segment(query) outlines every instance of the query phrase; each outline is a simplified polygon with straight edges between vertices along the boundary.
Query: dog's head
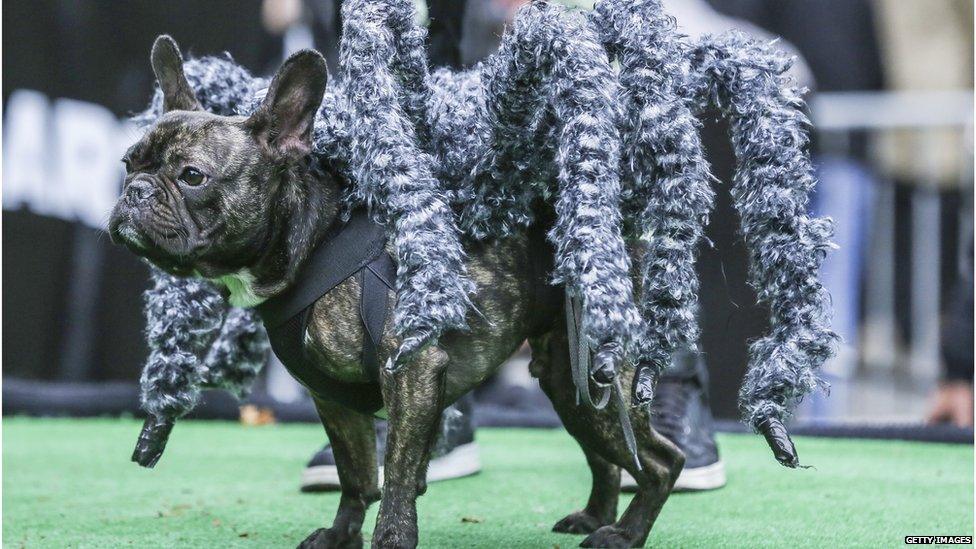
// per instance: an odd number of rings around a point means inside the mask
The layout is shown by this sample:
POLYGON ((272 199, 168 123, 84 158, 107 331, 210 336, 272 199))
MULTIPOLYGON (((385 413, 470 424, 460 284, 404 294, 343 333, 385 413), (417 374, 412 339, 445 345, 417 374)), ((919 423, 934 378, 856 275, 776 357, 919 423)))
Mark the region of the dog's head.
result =
POLYGON ((280 290, 320 233, 323 215, 334 215, 337 200, 334 185, 315 174, 310 161, 313 122, 325 91, 327 72, 324 60, 317 52, 306 50, 289 57, 272 80, 261 106, 249 117, 224 117, 204 111, 184 75, 182 57, 176 43, 166 35, 156 39, 151 56, 152 66, 163 94, 163 115, 125 155, 126 175, 122 193, 108 223, 112 238, 164 270, 180 276, 196 276, 249 286, 238 299, 244 306, 280 290))

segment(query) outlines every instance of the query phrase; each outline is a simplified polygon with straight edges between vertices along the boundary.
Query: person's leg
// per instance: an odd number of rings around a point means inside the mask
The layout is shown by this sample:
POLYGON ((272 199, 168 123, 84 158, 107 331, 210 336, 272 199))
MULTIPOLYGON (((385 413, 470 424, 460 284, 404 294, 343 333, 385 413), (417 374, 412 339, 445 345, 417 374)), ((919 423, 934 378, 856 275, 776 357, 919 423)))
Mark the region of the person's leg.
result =
POLYGON ((429 28, 429 59, 432 67, 445 67, 456 70, 462 68, 460 47, 464 18, 468 0, 428 0, 429 28))
MULTIPOLYGON (((472 411, 473 399, 469 393, 443 412, 441 420, 441 430, 432 450, 427 475, 427 482, 433 482, 453 479, 477 474, 481 469, 479 450, 474 437, 475 430, 472 411)), ((301 492, 319 492, 338 491, 340 487, 336 458, 330 443, 326 445, 312 456, 301 476, 301 492)), ((381 485, 383 476, 383 457, 385 452, 387 430, 385 421, 376 421, 376 449, 381 485)))
POLYGON ((445 410, 442 415, 440 432, 431 452, 430 461, 427 472, 427 482, 433 482, 453 479, 477 474, 481 469, 479 451, 475 438, 475 428, 473 418, 473 396, 469 393, 445 410))
MULTIPOLYGON (((652 405, 652 423, 657 431, 680 448, 685 455, 685 465, 675 485, 675 491, 696 491, 716 489, 726 485, 725 469, 717 448, 708 397, 708 371, 702 354, 684 351, 676 354, 672 366, 661 376, 652 405)), ((634 480, 625 472, 622 476, 622 489, 630 491, 636 487, 634 480)))

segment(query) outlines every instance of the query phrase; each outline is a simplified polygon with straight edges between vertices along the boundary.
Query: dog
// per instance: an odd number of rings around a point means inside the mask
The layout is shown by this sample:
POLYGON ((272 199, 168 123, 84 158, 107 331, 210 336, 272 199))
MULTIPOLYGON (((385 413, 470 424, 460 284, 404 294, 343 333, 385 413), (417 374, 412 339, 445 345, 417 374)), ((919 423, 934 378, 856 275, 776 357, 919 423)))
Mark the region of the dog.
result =
MULTIPOLYGON (((642 547, 684 463, 682 452, 651 428, 636 428, 638 467, 625 441, 614 401, 601 410, 577 404, 578 391, 572 380, 563 290, 547 283, 554 255, 545 237, 549 205, 540 204, 540 221, 526 232, 495 241, 467 244, 467 270, 476 287, 467 331, 450 332, 420 351, 403 368, 370 370, 366 362, 386 363, 399 345, 388 314, 375 334, 363 320, 365 277, 347 276, 303 308, 299 354, 305 371, 292 371, 309 388, 335 453, 342 489, 340 504, 332 527, 315 530, 299 547, 362 547, 361 528, 368 506, 379 499, 373 418, 360 401, 376 401, 390 421, 382 496, 372 547, 416 547, 418 540, 416 498, 425 492, 426 468, 442 410, 490 376, 526 339, 533 353, 530 367, 571 435, 579 442, 592 473, 592 490, 585 507, 555 523, 554 531, 586 535, 583 547, 642 547), (616 518, 621 466, 633 475, 640 488, 620 519, 616 518)), ((203 111, 185 77, 179 48, 169 37, 158 37, 150 59, 163 96, 163 116, 125 153, 126 177, 108 226, 113 240, 171 274, 213 280, 234 305, 260 308, 293 292, 310 264, 351 224, 341 216, 340 195, 348 182, 313 157, 311 134, 329 76, 321 54, 305 49, 286 60, 272 80, 260 107, 249 117, 219 116, 203 111)), ((634 408, 627 410, 634 425, 650 425, 645 410, 634 408)), ((380 289, 385 310, 396 296, 388 286, 380 289)), ((634 368, 623 367, 618 376, 629 387, 634 368)))

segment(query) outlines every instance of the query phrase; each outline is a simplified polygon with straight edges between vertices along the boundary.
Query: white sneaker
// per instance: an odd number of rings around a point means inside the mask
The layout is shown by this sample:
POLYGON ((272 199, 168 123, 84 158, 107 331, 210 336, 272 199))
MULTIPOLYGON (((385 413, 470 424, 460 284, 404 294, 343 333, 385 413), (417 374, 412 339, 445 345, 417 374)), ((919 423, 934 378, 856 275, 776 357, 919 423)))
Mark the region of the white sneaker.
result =
MULTIPOLYGON (((479 448, 476 442, 472 441, 455 447, 440 456, 431 459, 427 473, 427 483, 469 476, 478 473, 481 469, 479 448)), ((301 491, 306 492, 335 491, 340 489, 340 484, 337 468, 330 448, 328 446, 317 454, 303 471, 301 477, 301 491)), ((381 464, 378 470, 380 487, 383 481, 384 468, 381 464)))
MULTIPOLYGON (((674 491, 703 491, 712 490, 723 487, 727 482, 724 462, 720 460, 714 463, 700 467, 683 469, 674 485, 674 491)), ((627 471, 621 470, 621 489, 629 492, 637 490, 637 483, 627 471)))

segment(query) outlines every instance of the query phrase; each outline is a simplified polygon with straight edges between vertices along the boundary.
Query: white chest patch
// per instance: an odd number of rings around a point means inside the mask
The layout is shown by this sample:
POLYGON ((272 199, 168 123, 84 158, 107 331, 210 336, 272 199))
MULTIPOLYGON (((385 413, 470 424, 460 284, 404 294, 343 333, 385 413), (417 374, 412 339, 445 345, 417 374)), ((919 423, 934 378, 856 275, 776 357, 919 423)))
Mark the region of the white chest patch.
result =
POLYGON ((215 283, 225 286, 230 294, 228 300, 232 306, 246 308, 253 307, 262 303, 266 299, 255 295, 253 288, 255 277, 246 269, 211 280, 215 283))

